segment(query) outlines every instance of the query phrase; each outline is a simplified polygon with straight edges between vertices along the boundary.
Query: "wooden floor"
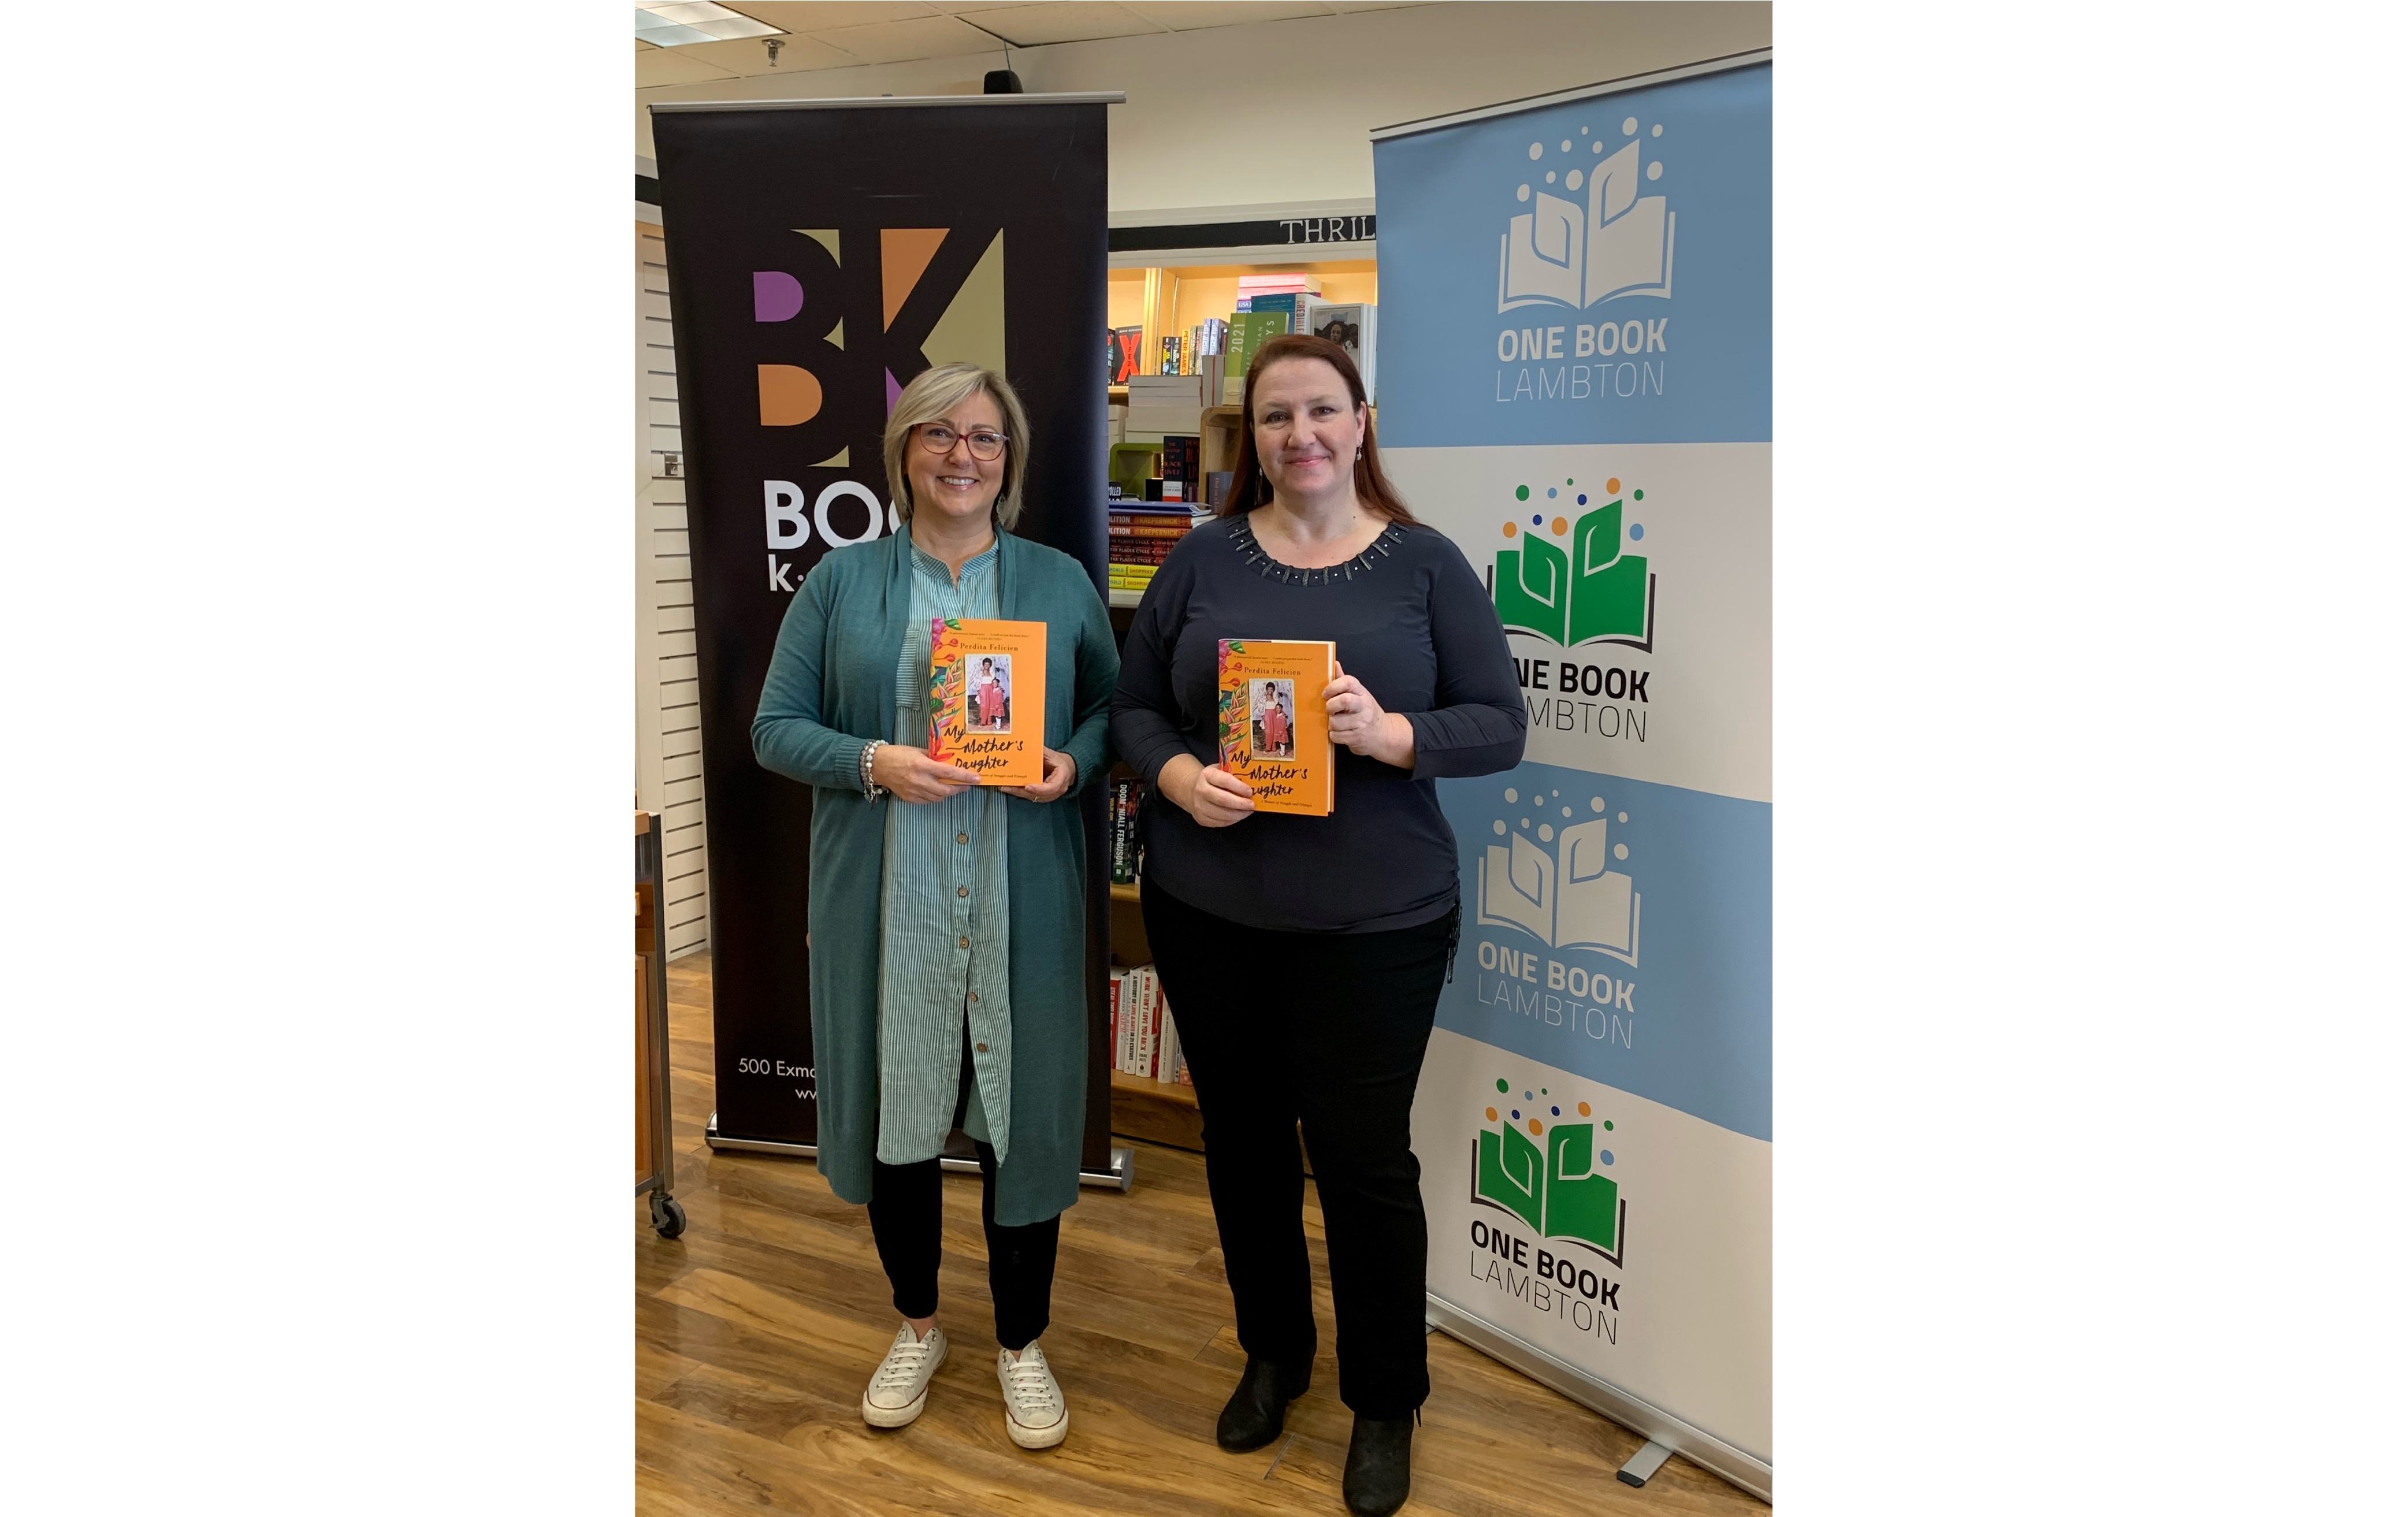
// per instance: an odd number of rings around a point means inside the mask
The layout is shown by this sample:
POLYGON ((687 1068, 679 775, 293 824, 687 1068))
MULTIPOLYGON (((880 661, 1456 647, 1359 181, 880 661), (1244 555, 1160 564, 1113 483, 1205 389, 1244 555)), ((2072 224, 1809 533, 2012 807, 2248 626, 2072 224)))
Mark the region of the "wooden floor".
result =
MULTIPOLYGON (((863 1209, 838 1200, 809 1161, 711 1152, 700 1137, 712 1104, 709 959, 698 953, 669 966, 679 1195, 691 1220, 681 1239, 659 1239, 635 1203, 638 1510, 648 1514, 800 1513, 1342 1513, 1340 1485, 1352 1417, 1339 1401, 1319 1210, 1307 1189, 1322 1348, 1312 1390, 1291 1408, 1283 1438, 1253 1454, 1226 1455, 1213 1444, 1213 1421, 1243 1366, 1198 1154, 1140 1144, 1133 1194, 1089 1189, 1065 1217, 1047 1351, 1073 1410, 1068 1442, 1041 1453, 1019 1451, 1003 1431, 975 1176, 948 1177, 941 1317, 953 1347, 920 1421, 897 1432, 871 1431, 858 1417, 859 1395, 898 1326, 863 1209)), ((1433 1390, 1415 1440, 1412 1514, 1742 1513, 1765 1505, 1676 1456, 1641 1490, 1618 1484, 1612 1470, 1640 1445, 1636 1436, 1440 1334, 1429 1338, 1433 1390)))

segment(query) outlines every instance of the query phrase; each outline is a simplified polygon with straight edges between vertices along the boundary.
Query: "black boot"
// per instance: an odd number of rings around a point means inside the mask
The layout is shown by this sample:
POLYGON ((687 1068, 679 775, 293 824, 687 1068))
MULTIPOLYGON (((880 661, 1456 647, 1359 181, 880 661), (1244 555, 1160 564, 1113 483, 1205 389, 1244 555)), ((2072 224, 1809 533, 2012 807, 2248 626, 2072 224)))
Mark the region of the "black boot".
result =
POLYGON ((1356 1517, 1387 1517, 1404 1505, 1411 1489, 1411 1439, 1419 1416, 1418 1410, 1400 1418, 1382 1419, 1355 1417, 1343 1476, 1343 1493, 1347 1510, 1356 1517))
POLYGON ((1266 1446, 1282 1433, 1287 1403, 1309 1389, 1312 1368, 1310 1362, 1295 1371, 1284 1370, 1271 1360, 1250 1355, 1239 1384, 1219 1416, 1215 1436, 1220 1446, 1228 1452, 1246 1452, 1266 1446))

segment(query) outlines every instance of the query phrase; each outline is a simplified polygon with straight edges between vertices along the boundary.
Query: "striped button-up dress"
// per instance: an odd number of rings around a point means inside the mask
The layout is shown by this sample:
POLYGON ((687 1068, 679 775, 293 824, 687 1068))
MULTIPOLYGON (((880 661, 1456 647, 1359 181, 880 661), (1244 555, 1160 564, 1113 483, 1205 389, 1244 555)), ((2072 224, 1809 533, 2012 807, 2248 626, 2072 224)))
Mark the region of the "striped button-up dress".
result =
MULTIPOLYGON (((1005 1158, 1010 1130, 1011 1030, 1009 985, 1008 800, 994 787, 980 786, 930 805, 887 799, 882 901, 879 1010, 880 1099, 877 1158, 890 1166, 920 1162, 938 1155, 951 1128, 959 1095, 967 1019, 972 1072, 964 1130, 1005 1158)), ((997 549, 969 559, 956 581, 946 564, 914 547, 912 556, 910 620, 896 672, 896 744, 927 750, 932 619, 998 617, 997 549)))

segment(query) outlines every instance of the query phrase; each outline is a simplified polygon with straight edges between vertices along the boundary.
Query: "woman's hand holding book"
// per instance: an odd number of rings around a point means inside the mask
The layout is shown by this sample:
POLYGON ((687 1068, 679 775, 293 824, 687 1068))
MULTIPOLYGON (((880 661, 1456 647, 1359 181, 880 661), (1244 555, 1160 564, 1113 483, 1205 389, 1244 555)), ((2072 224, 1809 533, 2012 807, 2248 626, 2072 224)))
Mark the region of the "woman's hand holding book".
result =
POLYGON ((1059 799, 1077 779, 1077 765, 1068 754, 1050 749, 1043 750, 1044 779, 1037 785, 1001 787, 1001 794, 1041 803, 1059 799))
POLYGON ((1398 767, 1411 768, 1415 761, 1414 728, 1403 716, 1384 711, 1377 700, 1356 678, 1344 674, 1343 667, 1332 661, 1337 677, 1323 692, 1330 738, 1362 756, 1398 767))
POLYGON ((936 762, 920 750, 890 742, 879 747, 872 758, 872 780, 899 799, 915 804, 929 804, 948 798, 961 790, 980 783, 977 772, 953 765, 936 762))
POLYGON ((1157 789, 1206 829, 1235 825, 1255 810, 1252 787, 1216 764, 1207 766, 1189 754, 1176 754, 1165 764, 1157 778, 1157 789))

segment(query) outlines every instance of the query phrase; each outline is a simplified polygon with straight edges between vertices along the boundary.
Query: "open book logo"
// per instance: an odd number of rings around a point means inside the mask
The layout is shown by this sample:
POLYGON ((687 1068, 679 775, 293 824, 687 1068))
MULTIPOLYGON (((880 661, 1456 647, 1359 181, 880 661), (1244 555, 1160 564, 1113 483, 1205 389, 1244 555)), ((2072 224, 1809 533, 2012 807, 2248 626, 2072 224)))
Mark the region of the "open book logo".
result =
MULTIPOLYGON (((1574 519, 1539 509, 1525 522, 1509 518, 1502 530, 1511 546, 1496 552, 1491 580, 1492 597, 1505 628, 1535 634, 1565 647, 1608 642, 1652 651, 1656 582, 1645 556, 1627 550, 1644 536, 1644 527, 1634 521, 1626 525, 1619 479, 1609 479, 1606 492, 1615 497, 1574 519)), ((1517 499, 1531 505, 1529 486, 1516 487, 1517 499)), ((1573 508, 1588 505, 1589 494, 1579 493, 1573 508)), ((1644 499, 1643 490, 1631 492, 1633 507, 1644 499)))
POLYGON ((1517 1104, 1510 1082, 1497 1080, 1498 1104, 1488 1106, 1475 1142, 1472 1201, 1515 1215, 1542 1238, 1566 1240, 1593 1252, 1618 1267, 1622 1265, 1628 1206, 1616 1181, 1602 1171, 1613 1162, 1612 1151, 1601 1146, 1601 1134, 1612 1131, 1612 1122, 1596 1118, 1588 1101, 1578 1101, 1570 1115, 1545 1087, 1523 1091, 1517 1104))
POLYGON ((1517 198, 1532 208, 1512 218, 1500 239, 1498 311, 1547 304, 1577 309, 1631 294, 1670 297, 1675 219, 1663 194, 1640 195, 1641 181, 1661 178, 1661 161, 1643 163, 1636 118, 1630 118, 1623 130, 1635 138, 1607 157, 1601 138, 1566 139, 1552 155, 1542 142, 1529 145, 1533 161, 1553 156, 1571 165, 1584 156, 1603 158, 1593 166, 1546 171, 1544 183, 1578 193, 1586 184, 1585 201, 1566 198, 1526 181, 1517 188, 1517 198))
POLYGON ((1507 829, 1503 843, 1486 847, 1479 866, 1478 923, 1523 930, 1553 949, 1592 949, 1637 967, 1641 898, 1629 875, 1609 867, 1614 857, 1608 844, 1608 822, 1601 817, 1568 825, 1549 840, 1550 825, 1541 825, 1539 842, 1526 830, 1507 829))

